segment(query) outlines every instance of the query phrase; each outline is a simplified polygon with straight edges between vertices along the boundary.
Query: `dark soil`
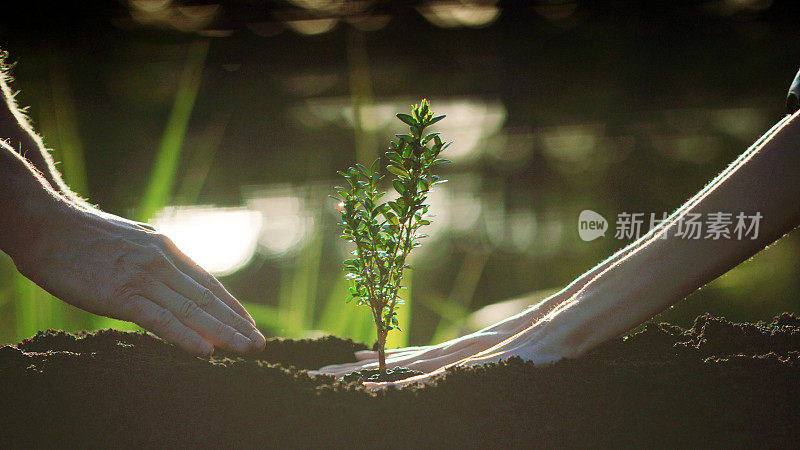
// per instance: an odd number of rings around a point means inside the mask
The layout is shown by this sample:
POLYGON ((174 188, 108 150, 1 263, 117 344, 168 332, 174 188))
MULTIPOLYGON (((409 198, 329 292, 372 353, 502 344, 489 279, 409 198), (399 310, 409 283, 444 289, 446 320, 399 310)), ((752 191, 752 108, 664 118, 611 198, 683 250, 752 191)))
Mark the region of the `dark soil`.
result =
POLYGON ((295 368, 315 368, 333 362, 353 360, 353 351, 365 347, 335 337, 312 341, 271 340, 263 353, 236 359, 220 355, 210 360, 191 357, 147 334, 104 331, 80 335, 48 331, 13 346, 0 347, 0 446, 137 447, 141 446, 299 448, 330 446, 339 448, 418 447, 628 447, 795 446, 800 440, 800 318, 784 314, 768 324, 734 324, 707 316, 699 317, 691 329, 651 324, 626 339, 618 339, 581 358, 539 368, 515 358, 499 365, 453 370, 425 387, 369 393, 355 383, 344 383, 329 377, 310 378, 295 368))
POLYGON ((418 375, 422 375, 424 373, 403 367, 397 367, 392 369, 388 369, 385 374, 382 375, 378 369, 365 369, 351 373, 341 378, 341 381, 348 382, 362 383, 366 381, 373 382, 388 382, 401 380, 418 375))

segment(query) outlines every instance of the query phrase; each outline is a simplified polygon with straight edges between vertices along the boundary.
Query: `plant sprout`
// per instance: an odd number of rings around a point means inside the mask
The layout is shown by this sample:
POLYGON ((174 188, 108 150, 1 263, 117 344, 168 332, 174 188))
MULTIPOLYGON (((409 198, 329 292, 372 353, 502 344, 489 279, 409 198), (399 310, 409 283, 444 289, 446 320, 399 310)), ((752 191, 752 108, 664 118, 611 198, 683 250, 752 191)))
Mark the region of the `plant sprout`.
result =
POLYGON ((409 126, 410 133, 396 135, 399 140, 391 142, 386 153, 386 170, 395 176, 390 182, 398 195, 397 199, 381 203, 380 199, 387 193, 378 188, 384 176, 380 174, 380 157, 373 163, 370 169, 358 164, 344 172, 338 171, 347 181, 345 187, 337 186, 338 196, 330 196, 340 201, 342 238, 355 244, 354 258, 345 260, 344 266, 350 285, 350 294, 347 301, 370 307, 377 330, 377 345, 380 374, 386 373, 385 345, 388 332, 393 329, 399 329, 396 308, 403 302, 399 295, 404 269, 411 267, 405 262, 414 247, 421 245, 416 241, 427 236, 418 232, 421 227, 430 224, 426 199, 433 186, 444 181, 432 172, 436 165, 449 161, 439 158, 440 153, 450 144, 442 141, 437 133, 425 134, 426 128, 443 119, 445 115, 435 116, 429 108, 429 102, 424 99, 412 108, 412 114, 397 114, 398 118, 409 126))

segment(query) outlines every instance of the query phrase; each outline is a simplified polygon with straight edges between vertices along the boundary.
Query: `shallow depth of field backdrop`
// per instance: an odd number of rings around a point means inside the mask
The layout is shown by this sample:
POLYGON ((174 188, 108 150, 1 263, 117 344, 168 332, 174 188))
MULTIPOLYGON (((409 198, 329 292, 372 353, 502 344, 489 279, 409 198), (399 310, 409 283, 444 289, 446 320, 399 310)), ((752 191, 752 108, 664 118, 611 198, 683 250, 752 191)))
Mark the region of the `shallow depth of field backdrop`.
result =
MULTIPOLYGON (((784 114, 783 97, 800 63, 799 10, 793 1, 737 0, 649 2, 645 10, 635 0, 596 2, 312 0, 204 2, 133 0, 126 2, 8 2, 0 19, 0 47, 10 53, 20 100, 49 144, 69 185, 109 212, 154 223, 226 284, 269 334, 295 337, 331 333, 372 343, 375 331, 367 310, 347 305, 341 262, 348 250, 337 234, 335 204, 326 196, 338 181, 335 172, 357 161, 372 161, 403 125, 393 117, 423 96, 431 99, 435 112, 449 115, 438 129, 453 143, 443 185, 430 200, 436 221, 412 262, 406 303, 400 311, 402 333, 393 333, 388 346, 425 343, 449 338, 512 313, 514 308, 550 293, 630 241, 613 237, 618 213, 645 213, 644 233, 651 213, 670 212, 692 195, 784 114), (586 243, 577 236, 578 213, 587 208, 604 215, 612 229, 603 237, 586 243), (525 298, 516 305, 480 309, 511 298, 525 298)), ((660 316, 682 325, 703 311, 738 320, 765 320, 782 311, 800 312, 800 236, 794 233, 660 316)), ((0 253, 0 343, 17 341, 47 327, 74 330, 134 326, 84 313, 57 301, 20 276, 7 256, 0 253)))

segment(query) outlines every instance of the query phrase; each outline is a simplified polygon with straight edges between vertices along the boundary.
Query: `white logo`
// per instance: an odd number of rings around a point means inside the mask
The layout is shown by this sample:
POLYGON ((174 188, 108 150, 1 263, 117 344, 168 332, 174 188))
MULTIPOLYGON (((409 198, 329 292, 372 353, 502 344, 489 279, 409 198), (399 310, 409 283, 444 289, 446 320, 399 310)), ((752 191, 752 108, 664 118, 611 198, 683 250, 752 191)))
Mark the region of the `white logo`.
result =
POLYGON ((591 241, 605 235, 605 234, 608 229, 608 222, 603 216, 591 210, 584 210, 579 214, 578 227, 578 232, 581 239, 585 241, 591 241))

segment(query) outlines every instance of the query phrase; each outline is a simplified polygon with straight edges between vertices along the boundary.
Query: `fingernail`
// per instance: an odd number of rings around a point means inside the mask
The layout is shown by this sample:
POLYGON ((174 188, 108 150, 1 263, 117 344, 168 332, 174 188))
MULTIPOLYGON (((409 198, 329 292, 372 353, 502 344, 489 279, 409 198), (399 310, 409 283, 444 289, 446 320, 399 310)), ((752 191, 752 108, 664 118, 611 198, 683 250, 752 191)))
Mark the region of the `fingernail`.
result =
POLYGON ((252 341, 240 333, 237 332, 234 337, 234 343, 236 348, 240 351, 245 351, 249 349, 252 344, 252 341))
POLYGON ((199 352, 199 356, 204 357, 209 357, 213 355, 215 349, 213 345, 210 343, 206 342, 200 346, 199 352))
POLYGON ((266 340, 262 333, 255 328, 250 335, 250 339, 257 349, 261 349, 265 348, 266 340))

